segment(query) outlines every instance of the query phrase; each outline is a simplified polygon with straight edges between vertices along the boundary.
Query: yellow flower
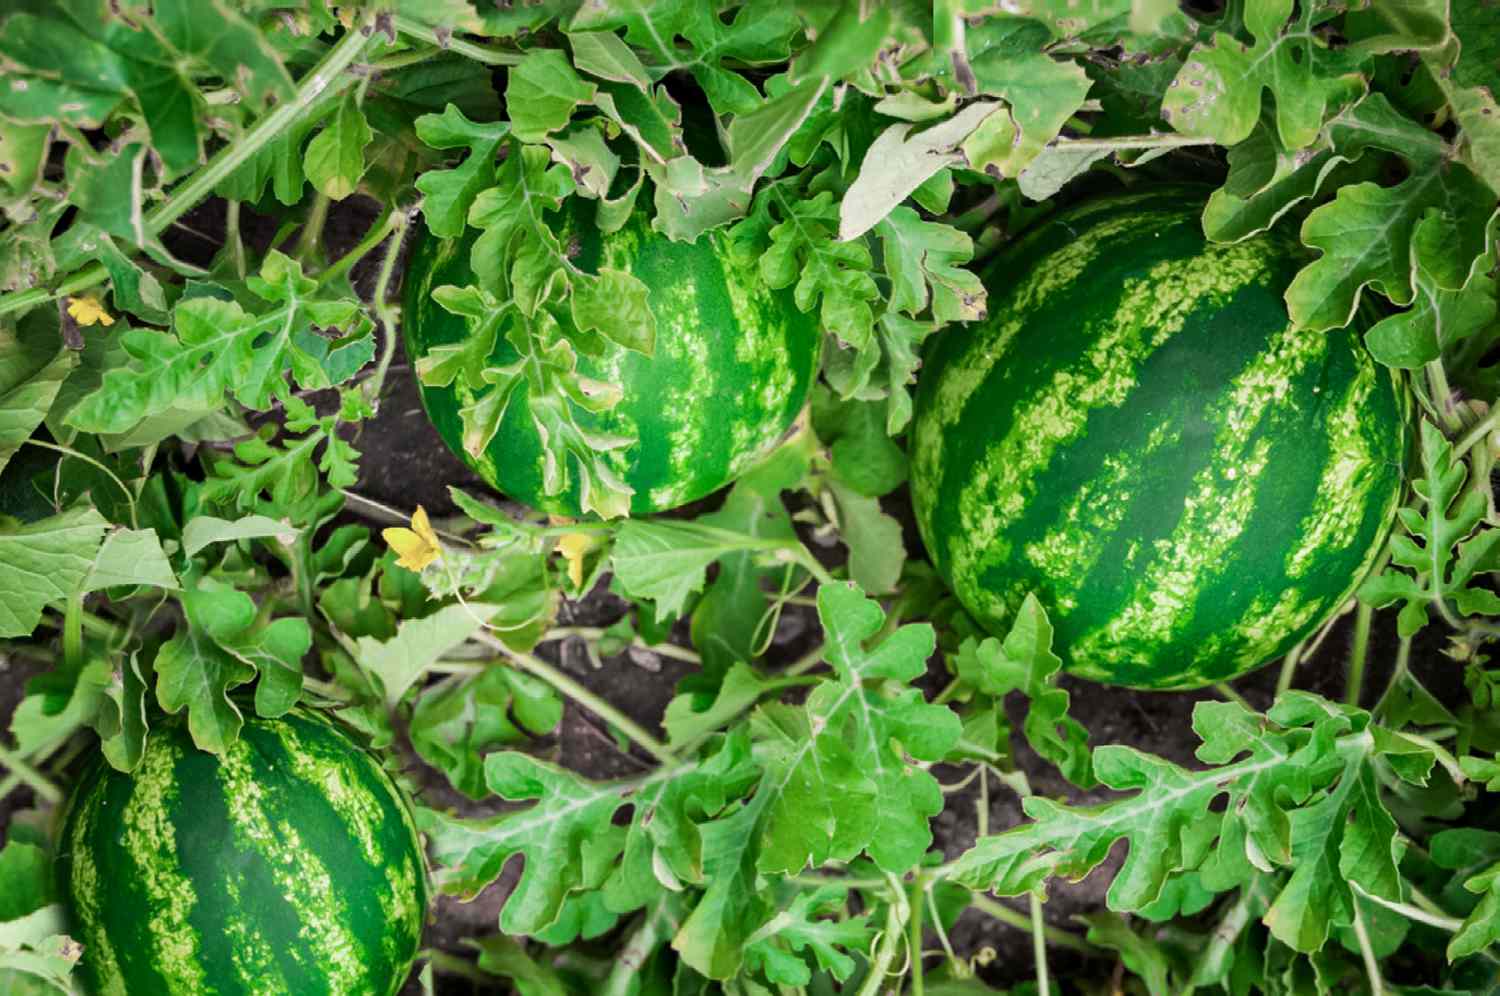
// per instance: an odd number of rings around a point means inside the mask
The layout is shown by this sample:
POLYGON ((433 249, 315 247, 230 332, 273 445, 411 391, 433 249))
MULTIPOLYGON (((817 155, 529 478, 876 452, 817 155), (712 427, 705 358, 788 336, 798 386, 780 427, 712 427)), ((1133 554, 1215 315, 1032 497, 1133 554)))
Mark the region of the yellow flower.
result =
POLYGON ((568 574, 574 589, 580 588, 584 580, 584 557, 596 545, 592 536, 586 533, 567 533, 558 538, 558 551, 568 563, 568 574))
POLYGON ((410 530, 402 527, 388 528, 382 531, 382 537, 398 555, 397 565, 419 573, 441 556, 442 548, 438 538, 431 526, 425 509, 419 505, 412 517, 410 530))
POLYGON ((91 326, 98 323, 106 327, 111 326, 114 322, 114 318, 106 311, 98 300, 92 297, 70 297, 67 309, 68 314, 81 326, 91 326))

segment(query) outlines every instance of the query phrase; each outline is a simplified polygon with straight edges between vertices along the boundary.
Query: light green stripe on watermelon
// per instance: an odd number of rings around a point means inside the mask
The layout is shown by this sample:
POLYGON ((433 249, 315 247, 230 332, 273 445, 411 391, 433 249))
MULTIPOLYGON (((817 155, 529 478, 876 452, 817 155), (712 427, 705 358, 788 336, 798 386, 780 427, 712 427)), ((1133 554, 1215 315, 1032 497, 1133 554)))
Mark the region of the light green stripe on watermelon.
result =
POLYGON ((1082 486, 1062 514, 1058 525, 1040 540, 1026 545, 1024 553, 1028 561, 1050 581, 1058 606, 1066 610, 1076 607, 1078 592, 1105 549, 1100 539, 1114 534, 1124 521, 1131 495, 1140 484, 1150 465, 1162 450, 1180 441, 1182 428, 1176 413, 1170 413, 1151 433, 1143 450, 1137 454, 1113 454, 1105 458, 1100 475, 1082 486))
MULTIPOLYGON (((1113 240, 1153 220, 1172 219, 1172 213, 1147 213, 1140 214, 1118 213, 1097 223, 1090 233, 1090 238, 1071 241, 1052 254, 1046 267, 1029 270, 1010 290, 1010 299, 1004 311, 990 310, 990 320, 966 331, 968 340, 964 358, 950 366, 929 401, 929 416, 914 427, 912 493, 938 481, 947 431, 957 424, 978 387, 984 383, 1012 340, 1026 325, 1027 317, 1037 305, 1076 283, 1113 240)), ((930 501, 934 496, 925 491, 919 498, 930 501)))
POLYGON ((232 745, 220 761, 218 772, 237 849, 259 855, 268 865, 286 903, 295 910, 300 921, 299 938, 316 957, 318 965, 326 975, 329 992, 355 992, 363 978, 359 945, 347 926, 349 910, 343 898, 334 892, 332 875, 316 854, 304 843, 295 826, 286 820, 273 821, 266 811, 263 789, 251 758, 251 746, 243 738, 232 745))
MULTIPOLYGON (((346 760, 330 755, 323 745, 302 735, 294 724, 280 721, 273 727, 289 748, 287 752, 295 777, 319 788, 352 836, 358 841, 363 855, 370 866, 384 870, 385 888, 376 896, 385 922, 398 924, 420 922, 422 912, 416 902, 422 891, 416 886, 419 872, 413 853, 402 854, 399 861, 393 861, 380 837, 393 817, 388 807, 382 806, 379 796, 371 792, 370 772, 352 768, 346 760)), ((399 811, 399 819, 409 835, 415 839, 417 831, 404 807, 399 811)), ((387 946, 393 946, 398 940, 395 934, 386 936, 387 946)), ((399 952, 392 950, 388 952, 393 961, 399 960, 399 952)))
MULTIPOLYGON (((1205 299, 1220 305, 1243 287, 1264 277, 1263 256, 1253 245, 1220 246, 1187 261, 1165 260, 1152 267, 1144 277, 1128 281, 1116 309, 1101 321, 1087 351, 1073 363, 1052 373, 1021 403, 1008 434, 992 445, 958 496, 962 528, 979 535, 1003 537, 1010 524, 1022 514, 1033 491, 1033 477, 1053 459, 1054 453, 1081 434, 1094 408, 1123 406, 1136 386, 1138 365, 1181 330, 1190 313, 1201 307, 1205 299)), ((956 579, 972 578, 1013 554, 1002 538, 986 548, 967 543, 955 548, 952 570, 956 579)), ((969 597, 995 615, 1006 612, 1006 600, 977 584, 969 589, 969 597)), ((1105 226, 1107 236, 1135 228, 1115 220, 1105 226)), ((965 410, 960 407, 954 420, 963 420, 965 410)))
POLYGON ((153 958, 166 980, 169 995, 202 993, 207 981, 198 960, 199 932, 188 922, 197 898, 195 887, 179 870, 176 829, 171 810, 180 800, 174 775, 183 748, 173 743, 143 755, 134 790, 121 818, 124 828, 123 848, 136 860, 135 872, 149 900, 151 912, 146 922, 153 958))
MULTIPOLYGON (((1324 433, 1335 456, 1326 466, 1319 484, 1314 505, 1302 522, 1303 541, 1288 557, 1286 567, 1289 578, 1301 579, 1315 566, 1319 549, 1350 545, 1356 538, 1364 511, 1372 500, 1377 501, 1383 497, 1373 493, 1380 483, 1379 462, 1383 457, 1379 439, 1371 438, 1368 426, 1359 418, 1377 388, 1377 373, 1373 364, 1365 364, 1338 403, 1329 408, 1324 433)), ((1394 505, 1395 497, 1388 494, 1385 499, 1394 505)))
MULTIPOLYGON (((252 991, 272 993, 292 991, 277 962, 277 954, 274 944, 248 918, 231 919, 224 927, 231 946, 231 960, 239 979, 245 980, 252 991)), ((245 901, 237 880, 230 879, 225 882, 226 895, 234 906, 241 906, 245 901)))
MULTIPOLYGON (((1223 403, 1210 410, 1210 422, 1216 429, 1211 463, 1197 472, 1173 535, 1156 543, 1157 557, 1149 563, 1131 598, 1107 625, 1087 634, 1073 644, 1073 652, 1107 672, 1132 659, 1140 646, 1166 646, 1182 636, 1197 609, 1206 574, 1216 573, 1235 544, 1240 542, 1257 499, 1257 484, 1270 459, 1272 440, 1254 435, 1264 419, 1307 365, 1327 353, 1328 339, 1323 335, 1294 330, 1287 326, 1234 381, 1223 403)), ((1280 634, 1267 646, 1256 647, 1255 654, 1274 653, 1280 634)))
POLYGON ((103 927, 104 905, 110 900, 91 848, 81 845, 99 832, 98 822, 103 810, 96 797, 92 805, 81 807, 76 815, 75 833, 64 837, 65 853, 70 856, 70 873, 64 889, 71 894, 77 913, 76 920, 83 928, 80 939, 89 955, 86 965, 91 968, 96 996, 128 996, 120 966, 108 932, 103 927))
POLYGON ((417 948, 426 901, 418 836, 398 792, 375 762, 328 721, 301 709, 275 721, 248 714, 239 740, 221 757, 196 750, 181 719, 170 719, 151 728, 141 766, 133 775, 119 774, 97 758, 75 790, 62 836, 68 845, 59 855, 77 932, 85 943, 82 973, 95 993, 296 994, 302 996, 389 995, 401 987, 417 948))
MULTIPOLYGON (((599 355, 579 355, 578 370, 582 375, 621 387, 624 397, 614 409, 598 416, 574 410, 579 425, 591 431, 639 438, 634 446, 602 457, 633 490, 631 514, 645 515, 701 498, 726 484, 765 455, 801 411, 816 370, 821 341, 815 317, 797 310, 790 290, 770 291, 752 260, 740 259, 724 233, 710 232, 692 244, 676 243, 650 228, 650 217, 642 208, 617 232, 601 236, 593 224, 590 204, 574 200, 554 220, 560 240, 574 251, 570 263, 586 274, 607 268, 629 273, 645 285, 656 326, 655 353, 650 357, 606 343, 599 355)), ((423 404, 442 438, 500 492, 547 512, 579 516, 578 466, 569 464, 570 486, 561 496, 542 493, 544 454, 535 424, 529 417, 526 388, 519 388, 490 444, 478 455, 464 452, 461 411, 480 400, 465 385, 422 387, 423 404)), ((420 235, 407 274, 403 329, 408 355, 418 362, 434 347, 463 342, 467 325, 431 300, 432 289, 445 284, 464 286, 475 280, 468 261, 474 233, 463 241, 447 242, 420 235)), ((511 364, 518 355, 502 335, 489 359, 493 365, 511 364)), ((553 309, 566 327, 567 307, 553 309)))
POLYGON ((1300 263, 1294 244, 1269 237, 1229 246, 1206 245, 1192 194, 1175 191, 1063 212, 1026 236, 986 273, 992 317, 975 327, 944 332, 928 351, 915 405, 912 489, 917 522, 935 565, 979 622, 1002 633, 1027 592, 1037 593, 1053 618, 1061 655, 1074 673, 1144 688, 1191 687, 1230 677, 1284 653, 1347 599, 1381 545, 1401 488, 1407 432, 1392 378, 1378 372, 1353 331, 1325 334, 1292 330, 1281 296, 1300 263))

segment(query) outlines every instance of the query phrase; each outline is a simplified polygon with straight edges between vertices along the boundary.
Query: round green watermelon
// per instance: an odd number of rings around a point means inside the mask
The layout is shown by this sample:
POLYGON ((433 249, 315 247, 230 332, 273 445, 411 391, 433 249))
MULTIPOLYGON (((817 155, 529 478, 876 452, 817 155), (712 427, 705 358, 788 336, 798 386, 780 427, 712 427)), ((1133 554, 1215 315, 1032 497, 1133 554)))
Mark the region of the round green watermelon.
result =
MULTIPOLYGON (((646 515, 694 501, 723 487, 773 449, 802 409, 817 368, 821 338, 815 319, 796 308, 790 290, 773 291, 764 283, 754 259, 735 258, 723 232, 709 232, 692 243, 675 242, 652 229, 647 212, 639 208, 619 231, 603 235, 593 223, 592 203, 576 201, 551 216, 560 242, 574 252, 572 264, 591 274, 602 264, 633 274, 649 289, 648 305, 656 321, 655 349, 651 356, 606 341, 600 356, 579 355, 577 369, 583 375, 622 388, 624 398, 612 409, 599 415, 576 409, 579 424, 590 433, 638 436, 638 443, 606 454, 611 472, 633 489, 630 514, 646 515)), ((449 386, 421 386, 425 410, 450 448, 498 491, 542 511, 577 517, 581 511, 578 467, 568 467, 568 488, 556 495, 545 494, 543 468, 548 455, 530 413, 524 384, 510 402, 496 434, 481 453, 466 451, 460 411, 476 399, 461 377, 449 386)), ((419 233, 405 281, 403 330, 408 355, 416 368, 434 347, 459 343, 469 334, 467 324, 431 299, 435 287, 476 283, 469 262, 475 231, 463 239, 443 240, 419 233)), ((516 363, 519 354, 501 334, 489 358, 495 367, 516 363)), ((563 325, 571 323, 566 306, 552 311, 563 325)))
POLYGON ((928 551, 961 602, 985 627, 1002 634, 1027 593, 1036 593, 1055 626, 1059 653, 1071 671, 1091 679, 1145 688, 1191 688, 1237 676, 1275 659, 1316 629, 1350 596, 1381 548, 1403 486, 1408 421, 1393 377, 1375 366, 1354 330, 1315 333, 1291 327, 1282 296, 1303 259, 1296 245, 1273 235, 1225 246, 1207 243, 1200 228, 1201 198, 1192 190, 1169 189, 1091 202, 1060 214, 1024 238, 985 274, 990 310, 985 322, 942 334, 926 357, 915 406, 911 484, 917 520, 928 551))
POLYGON ((402 987, 416 953, 426 910, 425 869, 417 835, 405 802, 378 762, 326 719, 300 708, 278 719, 247 717, 238 740, 222 757, 196 749, 182 718, 171 718, 150 730, 141 763, 133 774, 119 773, 97 756, 74 790, 63 827, 59 856, 63 890, 70 900, 75 936, 83 945, 81 973, 94 996, 235 996, 264 993, 388 996, 402 987))

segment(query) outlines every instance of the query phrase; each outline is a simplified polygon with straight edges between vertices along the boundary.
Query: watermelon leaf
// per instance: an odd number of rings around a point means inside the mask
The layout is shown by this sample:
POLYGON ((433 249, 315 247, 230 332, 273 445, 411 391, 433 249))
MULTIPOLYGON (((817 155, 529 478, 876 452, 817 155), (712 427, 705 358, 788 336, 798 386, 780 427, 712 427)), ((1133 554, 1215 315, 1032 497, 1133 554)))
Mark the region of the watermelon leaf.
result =
POLYGON ((783 181, 769 183, 756 197, 750 217, 730 231, 733 237, 759 243, 763 239, 769 242, 759 260, 760 271, 771 288, 793 286, 797 307, 809 313, 821 299, 819 314, 823 326, 841 342, 862 353, 875 345, 873 308, 880 295, 872 276, 873 260, 869 250, 862 241, 835 242, 840 209, 831 192, 824 191, 810 198, 798 196, 795 191, 783 191, 783 181))
POLYGON ((1431 421, 1422 419, 1420 442, 1422 476, 1412 483, 1417 501, 1398 510, 1402 530, 1390 538, 1391 567, 1367 580, 1359 591, 1360 599, 1377 608, 1403 602, 1397 625, 1403 638, 1413 636, 1430 622, 1429 610, 1436 609, 1447 622, 1458 627, 1460 615, 1490 614, 1500 610, 1500 601, 1489 589, 1474 586, 1476 575, 1500 569, 1494 550, 1500 541, 1500 530, 1482 524, 1488 506, 1482 482, 1472 479, 1467 462, 1455 458, 1453 445, 1431 421))
POLYGON ((835 884, 799 893, 785 909, 779 912, 747 940, 744 955, 747 966, 764 972, 767 978, 782 985, 804 986, 811 981, 812 971, 808 964, 808 958, 839 982, 847 981, 855 970, 857 962, 847 953, 867 951, 874 934, 869 913, 847 918, 840 915, 848 899, 848 890, 835 884))
POLYGON ((338 329, 340 345, 363 343, 369 351, 372 324, 355 299, 328 293, 303 273, 300 263, 273 249, 257 274, 246 281, 251 294, 272 306, 257 313, 247 312, 239 301, 207 296, 185 298, 173 310, 173 333, 135 328, 122 332, 122 342, 134 361, 129 367, 107 370, 98 388, 69 410, 66 424, 87 432, 122 433, 173 407, 206 412, 222 407, 227 394, 256 411, 268 409, 289 369, 302 388, 325 388, 346 380, 360 365, 330 352, 321 330, 338 329))
POLYGON ((512 752, 498 752, 484 759, 485 782, 490 791, 512 801, 538 800, 536 805, 484 821, 463 821, 436 814, 429 833, 435 858, 442 869, 438 879, 445 891, 471 898, 496 877, 511 854, 526 856, 521 879, 501 910, 500 925, 509 934, 530 934, 543 929, 556 919, 565 897, 575 889, 597 887, 621 843, 609 834, 599 835, 626 800, 621 786, 592 783, 564 769, 512 752))
POLYGON ((316 189, 336 202, 354 193, 367 167, 364 151, 374 137, 363 111, 354 93, 348 93, 322 129, 310 141, 304 153, 304 171, 316 189))
POLYGON ((430 169, 416 179, 415 186, 424 196, 422 211, 429 230, 444 238, 458 237, 463 233, 467 216, 475 197, 493 184, 495 156, 510 127, 507 122, 475 122, 468 119, 458 107, 449 102, 441 114, 425 114, 414 121, 417 136, 430 147, 442 150, 465 148, 470 153, 459 166, 448 169, 430 169))
MULTIPOLYGON (((1413 301, 1411 236, 1428 209, 1472 204, 1493 205, 1494 195, 1466 166, 1450 163, 1452 150, 1438 136, 1402 116, 1390 113, 1384 101, 1372 97, 1369 111, 1352 120, 1352 132, 1346 136, 1356 150, 1371 144, 1398 153, 1407 163, 1410 172, 1398 185, 1385 187, 1369 181, 1342 186, 1333 200, 1310 213, 1301 227, 1302 243, 1320 251, 1321 257, 1302 270, 1285 293, 1289 311, 1298 324, 1317 331, 1342 328, 1352 320, 1366 286, 1403 306, 1413 301)), ((1490 210, 1456 214, 1456 250, 1465 261, 1482 254, 1490 210)))
POLYGON ((203 578, 186 587, 181 597, 187 624, 160 648, 155 659, 157 701, 171 715, 187 709, 189 731, 199 749, 222 754, 237 740, 243 721, 239 708, 229 697, 230 691, 260 676, 254 703, 258 714, 273 717, 286 713, 296 701, 302 688, 301 658, 311 646, 312 636, 307 620, 291 618, 262 622, 251 596, 213 578, 203 578))
POLYGON ((968 235, 950 226, 922 220, 913 208, 902 206, 893 209, 874 228, 881 241, 885 270, 891 284, 889 303, 891 308, 915 317, 930 309, 933 319, 942 324, 958 321, 965 322, 983 318, 986 310, 986 291, 976 275, 962 266, 973 258, 973 242, 968 235))
POLYGON ((922 674, 935 645, 935 634, 928 624, 905 624, 873 645, 866 645, 882 629, 885 613, 854 584, 838 583, 820 586, 817 598, 819 617, 825 629, 825 655, 836 677, 817 685, 801 708, 763 706, 756 714, 761 739, 765 741, 767 774, 757 797, 771 796, 759 865, 763 872, 795 872, 811 861, 850 860, 867 850, 881 868, 896 874, 913 866, 932 841, 928 820, 942 808, 941 790, 933 777, 906 759, 938 760, 955 746, 962 730, 958 716, 945 706, 930 705, 907 683, 922 674))
POLYGON ((1431 838, 1431 852, 1434 865, 1455 872, 1463 889, 1481 897, 1450 940, 1447 951, 1449 959, 1456 959, 1481 952, 1500 941, 1500 834, 1476 828, 1456 828, 1440 831, 1431 838))
POLYGON ((550 133, 564 128, 578 105, 592 101, 596 88, 580 77, 564 52, 553 49, 539 49, 529 53, 509 72, 506 90, 506 102, 512 133, 524 142, 540 142, 550 133))
POLYGON ((0 518, 0 637, 27 636, 35 629, 45 608, 62 600, 77 591, 91 569, 109 524, 93 507, 79 505, 37 522, 23 525, 0 518))
POLYGON ((1378 361, 1399 369, 1415 369, 1434 361, 1491 324, 1497 313, 1496 282, 1493 273, 1496 253, 1495 242, 1500 236, 1500 209, 1491 218, 1486 251, 1469 262, 1459 251, 1459 226, 1453 218, 1431 209, 1417 224, 1412 235, 1412 283, 1417 292, 1412 309, 1384 319, 1367 331, 1365 341, 1378 361))
POLYGON ((983 839, 948 867, 955 880, 1008 895, 1042 890, 1049 876, 1082 877, 1103 860, 1118 839, 1130 842, 1126 858, 1108 891, 1108 906, 1116 912, 1138 911, 1156 901, 1174 877, 1201 869, 1203 883, 1216 891, 1247 885, 1260 873, 1276 867, 1290 872, 1264 917, 1274 936, 1297 952, 1318 951, 1333 928, 1352 925, 1356 887, 1382 899, 1400 900, 1394 823, 1373 790, 1386 745, 1403 754, 1415 745, 1396 734, 1376 736, 1368 713, 1296 691, 1284 694, 1264 717, 1230 702, 1203 702, 1194 708, 1194 728, 1203 741, 1197 757, 1210 767, 1194 771, 1122 746, 1104 745, 1094 751, 1095 771, 1102 785, 1131 793, 1115 801, 1079 807, 1032 795, 1022 802, 1031 822, 983 839), (1210 808, 1219 797, 1228 797, 1225 809, 1210 808))
POLYGON ((1362 95, 1365 83, 1359 74, 1364 56, 1347 48, 1335 49, 1322 40, 1316 29, 1337 11, 1325 4, 1304 3, 1293 20, 1294 0, 1247 0, 1242 19, 1255 44, 1247 45, 1230 35, 1217 32, 1210 44, 1196 46, 1169 88, 1162 105, 1163 113, 1180 132, 1209 137, 1222 145, 1234 145, 1249 136, 1259 118, 1263 90, 1269 89, 1275 97, 1279 137, 1288 148, 1301 149, 1313 143, 1329 112, 1362 95))
POLYGON ((453 786, 471 798, 480 799, 488 793, 483 776, 483 757, 497 748, 520 746, 530 737, 550 733, 562 719, 562 701, 554 690, 524 673, 494 665, 454 685, 439 685, 423 691, 413 709, 409 733, 413 747, 425 761, 444 772, 453 786))
POLYGON ((39 355, 11 329, 0 325, 0 471, 46 417, 62 385, 77 364, 79 356, 75 351, 54 346, 49 352, 39 355))
POLYGON ((668 615, 680 615, 689 596, 702 588, 707 567, 724 556, 736 553, 773 553, 780 550, 800 549, 800 542, 779 537, 760 538, 693 522, 627 520, 617 535, 612 558, 615 572, 624 590, 633 597, 655 600, 659 612, 668 615))
POLYGON ((952 663, 960 682, 987 698, 984 708, 992 711, 1002 730, 1007 727, 1003 701, 1011 691, 1019 691, 1029 700, 1022 730, 1033 751, 1057 766, 1070 782, 1088 789, 1096 783, 1091 771, 1087 729, 1067 713, 1071 695, 1056 684, 1063 662, 1052 650, 1053 630, 1044 610, 1034 594, 1027 594, 1004 641, 991 637, 980 640, 965 639, 952 663))

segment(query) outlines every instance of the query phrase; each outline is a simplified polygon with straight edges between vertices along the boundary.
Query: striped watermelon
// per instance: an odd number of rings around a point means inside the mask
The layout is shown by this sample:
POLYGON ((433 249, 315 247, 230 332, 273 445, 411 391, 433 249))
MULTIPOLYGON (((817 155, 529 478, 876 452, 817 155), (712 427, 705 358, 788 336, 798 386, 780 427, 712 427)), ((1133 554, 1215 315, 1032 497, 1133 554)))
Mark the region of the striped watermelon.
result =
POLYGON ((391 994, 401 987, 414 959, 426 910, 425 870, 416 832, 403 799, 379 764, 327 720, 300 709, 276 720, 248 716, 239 739, 223 758, 195 748, 182 719, 169 719, 151 730, 142 761, 133 775, 120 774, 97 757, 76 788, 66 816, 59 853, 63 890, 70 898, 76 936, 85 946, 80 968, 94 996, 236 996, 240 994, 391 994))
MULTIPOLYGON (((733 480, 775 445, 804 405, 818 363, 820 337, 815 320, 795 307, 790 291, 770 291, 753 260, 732 260, 725 235, 712 231, 693 243, 674 242, 651 229, 646 211, 638 209, 619 231, 602 236, 592 222, 592 205, 576 201, 557 215, 560 242, 577 247, 571 262, 590 273, 603 264, 635 275, 650 289, 649 306, 657 322, 655 353, 650 357, 607 342, 601 357, 579 356, 578 371, 624 389, 618 406, 600 416, 578 411, 578 423, 591 432, 616 435, 638 432, 638 444, 608 453, 611 471, 633 489, 630 513, 643 516, 702 498, 733 480)), ((424 406, 446 443, 486 481, 509 496, 541 510, 571 516, 580 515, 578 475, 572 467, 567 491, 554 497, 544 494, 542 470, 545 453, 520 387, 492 441, 481 454, 464 451, 460 412, 473 398, 466 384, 421 387, 424 406)), ((431 300, 431 289, 447 284, 462 286, 475 283, 468 256, 476 233, 461 240, 442 240, 420 233, 406 276, 403 328, 408 356, 417 365, 432 347, 459 342, 467 335, 466 323, 431 300)), ((502 335, 490 356, 496 366, 514 363, 518 354, 502 335)), ((556 308, 558 320, 568 324, 567 308, 556 308)))
POLYGON ((931 556, 966 608, 991 630, 1002 632, 1028 590, 1036 593, 1052 616, 1061 653, 1071 670, 1091 679, 1146 688, 1190 688, 1239 675, 1276 658, 1314 630, 1347 599, 1379 551, 1402 488, 1407 429, 1394 381, 1371 362, 1354 331, 1315 333, 1291 328, 1282 295, 1300 264, 1295 245, 1270 236, 1232 245, 1207 244, 1199 226, 1201 200, 1191 191, 1175 189, 1098 201, 1060 214, 1019 243, 986 274, 991 312, 982 325, 950 331, 933 344, 920 382, 914 420, 912 491, 919 526, 931 556))

